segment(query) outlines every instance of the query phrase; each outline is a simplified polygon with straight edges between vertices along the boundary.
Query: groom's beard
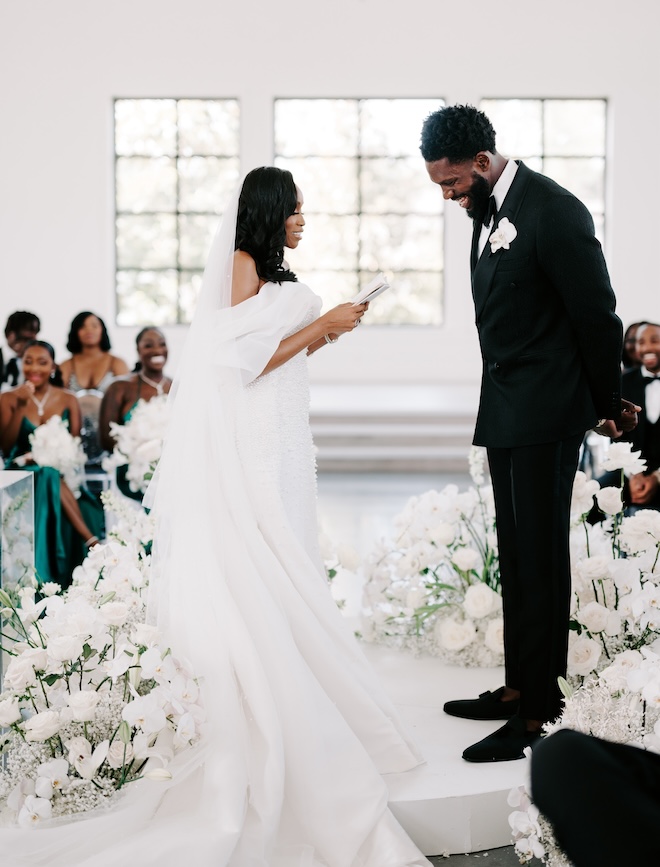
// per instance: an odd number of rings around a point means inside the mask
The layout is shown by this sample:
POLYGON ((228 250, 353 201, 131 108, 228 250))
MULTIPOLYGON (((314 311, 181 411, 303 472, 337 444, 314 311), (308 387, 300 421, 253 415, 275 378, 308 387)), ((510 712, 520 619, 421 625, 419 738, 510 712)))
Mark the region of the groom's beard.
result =
POLYGON ((487 212, 489 199, 491 194, 491 191, 488 183, 484 177, 480 175, 475 175, 474 181, 469 191, 471 205, 466 212, 468 216, 476 222, 481 223, 487 212))

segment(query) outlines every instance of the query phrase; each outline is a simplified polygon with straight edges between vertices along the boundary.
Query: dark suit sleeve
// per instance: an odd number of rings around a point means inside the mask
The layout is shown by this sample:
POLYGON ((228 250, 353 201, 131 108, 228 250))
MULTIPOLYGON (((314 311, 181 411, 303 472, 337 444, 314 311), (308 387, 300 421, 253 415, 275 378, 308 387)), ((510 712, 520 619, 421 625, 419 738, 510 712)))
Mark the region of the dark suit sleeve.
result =
POLYGON ((584 369, 598 417, 618 418, 621 410, 621 382, 620 365, 623 335, 622 324, 615 312, 615 298, 600 244, 595 236, 592 218, 585 206, 571 194, 556 194, 547 199, 540 211, 536 243, 540 265, 560 296, 572 326, 582 359, 584 369))

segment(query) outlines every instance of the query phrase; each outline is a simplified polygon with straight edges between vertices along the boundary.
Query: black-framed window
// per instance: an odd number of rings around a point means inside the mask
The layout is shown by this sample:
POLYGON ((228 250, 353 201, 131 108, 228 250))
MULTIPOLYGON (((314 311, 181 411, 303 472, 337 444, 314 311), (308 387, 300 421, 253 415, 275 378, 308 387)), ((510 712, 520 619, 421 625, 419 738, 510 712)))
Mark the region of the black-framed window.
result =
POLYGON ((529 167, 547 175, 573 193, 589 208, 594 220, 597 235, 603 243, 605 232, 607 126, 607 99, 573 98, 569 99, 539 98, 501 99, 483 99, 479 105, 492 122, 496 132, 498 151, 508 156, 522 159, 529 167))
POLYGON ((114 106, 115 132, 115 198, 116 286, 117 324, 126 326, 165 325, 189 322, 193 312, 210 243, 223 207, 239 178, 239 107, 237 99, 158 99, 116 99, 114 106))
POLYGON ((297 274, 323 297, 326 307, 349 299, 381 269, 389 278, 393 287, 374 303, 364 323, 385 324, 439 324, 442 320, 443 266, 443 200, 429 180, 419 150, 421 126, 427 114, 444 104, 439 99, 275 99, 274 113, 276 165, 290 170, 304 194, 307 223, 303 241, 291 258, 297 274))

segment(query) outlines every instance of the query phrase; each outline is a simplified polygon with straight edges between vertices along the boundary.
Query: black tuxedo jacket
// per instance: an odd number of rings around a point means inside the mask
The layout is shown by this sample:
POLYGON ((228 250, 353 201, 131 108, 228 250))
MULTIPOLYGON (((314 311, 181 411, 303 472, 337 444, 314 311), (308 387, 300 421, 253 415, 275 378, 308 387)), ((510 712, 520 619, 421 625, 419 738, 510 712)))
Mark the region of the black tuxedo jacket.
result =
POLYGON ((632 431, 622 435, 621 439, 632 443, 633 451, 642 451, 642 457, 647 460, 647 473, 658 469, 659 465, 644 449, 645 439, 647 431, 647 425, 645 395, 645 386, 646 380, 638 368, 622 375, 623 392, 627 398, 643 409, 638 415, 638 424, 632 431))
POLYGON ((595 425, 598 418, 616 418, 620 415, 622 326, 614 311, 615 299, 601 248, 594 234, 593 221, 585 206, 573 194, 521 163, 496 219, 498 224, 506 216, 518 232, 509 249, 492 252, 489 242, 477 259, 477 244, 482 224, 475 222, 472 251, 472 286, 483 364, 481 395, 474 443, 491 447, 512 447, 553 442, 585 431, 595 425))

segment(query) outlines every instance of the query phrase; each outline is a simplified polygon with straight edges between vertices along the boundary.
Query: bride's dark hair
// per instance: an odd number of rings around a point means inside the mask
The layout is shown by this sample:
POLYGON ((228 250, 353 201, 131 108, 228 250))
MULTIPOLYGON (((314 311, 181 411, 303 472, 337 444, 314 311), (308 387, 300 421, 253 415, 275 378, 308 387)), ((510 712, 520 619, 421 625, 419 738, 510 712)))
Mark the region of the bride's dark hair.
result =
POLYGON ((297 202, 296 188, 291 172, 274 167, 259 167, 246 174, 239 200, 235 245, 235 249, 248 253, 254 259, 259 278, 267 282, 296 281, 296 274, 283 266, 283 254, 286 237, 285 222, 296 210, 297 202))

